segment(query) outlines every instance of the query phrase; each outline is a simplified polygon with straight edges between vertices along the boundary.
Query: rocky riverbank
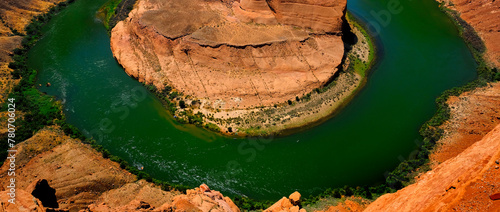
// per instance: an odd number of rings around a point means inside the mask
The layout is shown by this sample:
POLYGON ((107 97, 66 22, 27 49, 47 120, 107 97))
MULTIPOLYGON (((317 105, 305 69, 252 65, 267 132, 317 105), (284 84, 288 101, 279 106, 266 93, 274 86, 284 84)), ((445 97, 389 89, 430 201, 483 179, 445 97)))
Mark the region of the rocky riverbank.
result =
POLYGON ((8 64, 13 61, 11 57, 15 48, 21 47, 22 36, 25 32, 25 26, 29 24, 33 17, 47 12, 50 8, 58 3, 65 1, 66 0, 35 0, 27 1, 5 0, 0 2, 0 102, 4 102, 8 94, 11 90, 19 81, 18 79, 13 79, 11 73, 13 70, 8 67, 8 64))
POLYGON ((500 5, 500 1, 490 0, 476 0, 472 1, 466 0, 436 0, 442 3, 443 6, 451 10, 459 18, 464 21, 457 20, 463 29, 465 39, 472 44, 473 48, 482 53, 484 52, 484 59, 488 62, 497 67, 500 67, 500 38, 500 24, 498 20, 500 20, 500 15, 499 11, 500 5), (475 39, 475 33, 480 37, 475 39))
POLYGON ((201 1, 193 0, 180 2, 170 1, 140 0, 125 21, 119 22, 111 33, 111 47, 115 57, 129 75, 146 84, 152 84, 180 122, 195 124, 232 135, 268 134, 306 125, 329 115, 358 88, 362 79, 354 73, 341 72, 345 45, 342 39, 346 1, 259 1, 255 0, 235 1, 201 1), (199 12, 200 16, 196 18, 187 18, 192 10, 199 12))
MULTIPOLYGON (((212 209, 219 211, 237 211, 228 199, 204 186, 189 191, 184 195, 177 192, 166 192, 143 180, 139 181, 131 174, 121 169, 118 164, 104 158, 89 146, 64 135, 58 127, 49 127, 40 131, 32 138, 16 146, 19 152, 17 160, 20 180, 17 195, 18 205, 9 204, 5 202, 8 198, 6 187, 9 183, 6 175, 7 162, 2 168, 0 180, 3 190, 0 194, 2 201, 0 211, 20 211, 20 205, 33 211, 46 211, 42 199, 33 196, 44 190, 47 197, 56 196, 59 211, 77 211, 81 209, 89 211, 159 211, 163 210, 172 211, 180 210, 205 211, 212 209)), ((407 207, 408 211, 421 210, 432 210, 485 211, 498 209, 500 205, 494 194, 499 193, 498 163, 500 159, 499 144, 500 132, 497 124, 499 119, 497 111, 499 104, 497 100, 499 91, 499 83, 494 83, 486 87, 449 99, 452 118, 448 123, 442 126, 445 130, 445 138, 438 142, 438 150, 433 154, 433 159, 436 163, 433 170, 422 175, 416 184, 409 186, 394 194, 384 195, 369 206, 367 210, 379 210, 390 211, 396 208, 407 207)), ((301 211, 296 194, 282 199, 269 210, 301 211)), ((363 210, 364 206, 360 207, 352 200, 347 200, 336 208, 332 206, 330 212, 338 209, 363 210)), ((49 208, 53 206, 53 198, 43 198, 49 208)))
POLYGON ((89 145, 66 136, 58 126, 45 128, 29 139, 16 146, 15 192, 16 192, 15 204, 8 203, 11 181, 7 171, 10 167, 10 163, 5 163, 0 169, 0 185, 2 189, 0 193, 1 200, 0 211, 7 211, 12 212, 29 210, 34 211, 62 211, 191 211, 228 211, 239 212, 238 207, 228 198, 223 196, 219 192, 210 190, 206 184, 194 189, 188 190, 186 194, 176 191, 165 191, 152 183, 141 180, 137 181, 137 177, 122 169, 119 164, 103 157, 89 145))

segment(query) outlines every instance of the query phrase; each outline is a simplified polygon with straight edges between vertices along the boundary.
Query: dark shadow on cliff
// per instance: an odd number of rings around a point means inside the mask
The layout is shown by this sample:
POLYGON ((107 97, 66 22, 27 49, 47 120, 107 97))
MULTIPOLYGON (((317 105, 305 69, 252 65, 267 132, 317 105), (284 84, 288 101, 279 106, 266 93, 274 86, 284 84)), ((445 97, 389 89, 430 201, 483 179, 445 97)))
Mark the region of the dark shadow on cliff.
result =
POLYGON ((47 180, 43 179, 37 182, 31 194, 42 202, 43 207, 53 208, 57 208, 59 207, 56 196, 55 197, 56 190, 49 186, 47 180))
MULTIPOLYGON (((342 60, 342 62, 336 67, 338 71, 330 78, 324 86, 326 86, 333 82, 338 77, 340 73, 346 71, 345 69, 344 71, 344 65, 346 61, 347 57, 347 53, 351 50, 353 45, 357 43, 359 39, 358 38, 352 31, 352 30, 345 16, 345 14, 342 18, 342 28, 340 34, 343 42, 344 48, 344 54, 342 60)), ((344 14, 347 12, 345 9, 344 14)))

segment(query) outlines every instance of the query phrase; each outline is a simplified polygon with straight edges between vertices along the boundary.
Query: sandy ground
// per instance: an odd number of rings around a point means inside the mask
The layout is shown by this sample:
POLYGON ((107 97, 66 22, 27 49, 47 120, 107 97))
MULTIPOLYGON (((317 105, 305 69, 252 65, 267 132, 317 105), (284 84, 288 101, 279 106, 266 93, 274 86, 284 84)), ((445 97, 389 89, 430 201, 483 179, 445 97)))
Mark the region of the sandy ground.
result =
POLYGON ((29 24, 33 16, 46 12, 50 7, 64 0, 31 0, 27 1, 9 0, 4 0, 0 2, 0 103, 4 102, 7 95, 18 82, 20 80, 13 80, 11 74, 12 70, 8 68, 8 63, 12 62, 11 56, 15 48, 21 47, 21 43, 22 37, 20 36, 14 35, 13 30, 17 30, 19 32, 24 33, 24 29, 27 24, 29 24))
POLYGON ((450 107, 452 116, 450 120, 440 127, 445 130, 445 136, 439 141, 437 146, 430 158, 434 164, 438 164, 456 156, 474 143, 478 141, 500 123, 500 83, 493 83, 486 87, 477 89, 473 91, 464 93, 457 97, 453 96, 447 101, 450 107))
MULTIPOLYGON (((236 135, 246 135, 283 133, 300 128, 306 129, 308 126, 312 126, 316 123, 329 117, 337 110, 346 104, 360 88, 366 79, 364 79, 356 73, 341 72, 337 77, 327 88, 324 93, 311 92, 310 99, 298 96, 300 100, 292 99, 292 105, 285 103, 280 104, 275 107, 263 107, 254 109, 242 110, 219 110, 203 109, 203 107, 194 110, 195 113, 199 111, 205 114, 209 114, 209 122, 217 124, 226 133, 228 133, 227 129, 231 127, 236 135)), ((358 38, 357 43, 351 46, 351 50, 345 54, 354 55, 369 64, 369 45, 367 39, 357 28, 353 27, 352 30, 358 38)), ((343 66, 346 71, 349 64, 347 61, 343 66)))

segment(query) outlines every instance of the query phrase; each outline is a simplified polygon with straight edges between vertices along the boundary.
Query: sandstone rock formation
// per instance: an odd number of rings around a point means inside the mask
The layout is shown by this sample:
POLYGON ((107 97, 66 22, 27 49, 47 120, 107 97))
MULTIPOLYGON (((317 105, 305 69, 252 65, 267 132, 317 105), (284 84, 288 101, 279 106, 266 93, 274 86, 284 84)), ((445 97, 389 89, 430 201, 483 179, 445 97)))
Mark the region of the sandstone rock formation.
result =
POLYGON ((106 191, 91 204, 85 208, 85 211, 93 211, 97 212, 104 211, 152 211, 150 210, 161 211, 157 209, 165 204, 171 203, 174 196, 181 194, 178 192, 170 192, 164 191, 148 182, 141 180, 136 182, 128 183, 119 188, 106 191))
POLYGON ((446 2, 449 8, 460 12, 460 17, 473 27, 485 43, 486 49, 486 56, 496 67, 500 67, 500 18, 500 1, 492 0, 437 0, 440 2, 446 2))
MULTIPOLYGON (((84 208, 90 204, 104 192, 114 188, 118 188, 124 184, 134 182, 136 177, 121 169, 118 164, 107 159, 102 158, 101 154, 95 151, 89 146, 65 136, 61 130, 57 128, 47 128, 39 132, 34 136, 16 146, 17 151, 16 158, 16 188, 28 191, 31 184, 42 179, 46 179, 50 186, 56 190, 55 195, 58 201, 59 207, 74 210, 78 210, 84 208)), ((9 183, 10 177, 7 176, 9 163, 5 163, 0 169, 0 185, 5 188, 9 183)))
POLYGON ((159 190, 143 180, 136 183, 130 183, 118 189, 111 190, 103 194, 96 203, 89 206, 85 211, 93 211, 97 212, 106 211, 112 212, 133 211, 194 211, 207 212, 211 211, 230 212, 240 212, 238 208, 228 197, 224 197, 220 192, 211 190, 204 184, 198 188, 187 190, 187 194, 174 193, 159 190))
POLYGON ((500 160, 500 125, 499 125, 485 136, 482 140, 475 143, 457 156, 448 160, 421 176, 415 184, 410 185, 395 193, 381 196, 376 201, 369 205, 365 211, 494 211, 500 209, 500 202, 491 200, 488 196, 500 192, 500 171, 499 166, 495 161, 500 160))
POLYGON ((306 210, 302 208, 300 208, 300 197, 301 197, 300 193, 296 191, 289 196, 289 198, 284 197, 271 206, 265 210, 263 211, 266 212, 283 212, 281 211, 288 212, 305 212, 306 210))
POLYGON ((161 209, 167 209, 167 211, 188 211, 192 208, 192 211, 203 211, 201 212, 217 211, 240 212, 239 208, 235 205, 231 199, 223 196, 220 192, 211 190, 204 183, 198 188, 192 189, 187 191, 187 194, 174 197, 172 205, 164 205, 161 209))
POLYGON ((327 206, 327 209, 318 211, 314 210, 314 211, 319 212, 360 212, 365 210, 366 208, 370 203, 370 201, 362 198, 360 197, 348 197, 344 200, 346 201, 341 202, 334 206, 327 206))
POLYGON ((64 0, 31 0, 27 1, 11 0, 2 0, 0 3, 0 102, 3 102, 6 96, 19 80, 13 80, 11 74, 12 70, 8 68, 8 63, 12 61, 10 55, 14 49, 20 47, 22 37, 14 33, 13 30, 23 34, 26 25, 30 23, 32 17, 44 13, 52 6, 64 0))
POLYGON ((193 98, 202 100, 201 107, 216 109, 240 109, 278 104, 305 94, 329 81, 341 63, 344 51, 340 33, 346 0, 315 1, 311 0, 297 1, 278 0, 272 1, 251 0, 235 1, 209 1, 199 0, 177 1, 139 0, 127 19, 117 24, 111 34, 111 46, 114 56, 125 69, 127 73, 143 82, 153 84, 161 90, 167 85, 193 98), (196 15, 192 16, 192 11, 196 11, 196 15))
POLYGON ((44 207, 42 205, 41 201, 32 196, 30 193, 24 190, 18 190, 17 189, 16 194, 15 204, 13 204, 7 201, 10 197, 8 193, 10 192, 6 191, 1 191, 0 194, 0 212, 23 212, 27 211, 34 212, 44 212, 46 211, 44 207))
POLYGON ((458 155, 470 146, 481 139, 500 123, 500 110, 498 110, 500 103, 500 83, 493 83, 488 86, 474 90, 470 92, 466 92, 457 97, 452 95, 447 102, 451 111, 451 118, 444 124, 440 128, 444 129, 445 133, 444 137, 438 141, 434 151, 430 158, 434 164, 439 164, 458 155))
MULTIPOLYGON (((120 212, 125 211, 191 211, 214 211, 239 212, 238 208, 230 198, 223 196, 220 192, 211 190, 205 185, 187 191, 187 195, 176 191, 163 191, 157 186, 144 180, 136 181, 136 177, 119 167, 117 163, 104 158, 97 152, 89 146, 68 137, 57 127, 50 127, 42 130, 31 138, 17 145, 16 162, 16 205, 8 204, 8 190, 0 192, 0 211, 45 211, 48 207, 56 211, 93 211, 97 212, 108 211, 120 212)), ((10 182, 7 170, 10 164, 6 162, 0 169, 0 188, 6 189, 10 182)))
POLYGON ((337 32, 341 31, 342 23, 341 17, 343 17, 346 1, 330 1, 308 0, 242 0, 233 4, 233 9, 237 17, 241 20, 264 24, 274 24, 278 23, 287 25, 291 25, 308 28, 321 32, 337 32))

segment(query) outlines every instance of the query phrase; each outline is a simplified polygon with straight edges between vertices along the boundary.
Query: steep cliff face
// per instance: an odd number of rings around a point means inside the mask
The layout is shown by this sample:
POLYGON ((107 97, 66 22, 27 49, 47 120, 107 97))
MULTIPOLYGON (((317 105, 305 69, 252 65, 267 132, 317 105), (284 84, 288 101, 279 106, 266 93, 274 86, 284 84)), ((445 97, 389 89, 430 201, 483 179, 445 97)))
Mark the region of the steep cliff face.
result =
POLYGON ((486 58, 493 63, 496 67, 500 67, 500 17, 500 1, 492 0, 437 0, 440 2, 445 2, 445 5, 450 8, 459 12, 461 18, 471 25, 483 40, 486 47, 486 58))
MULTIPOLYGON (((15 172, 16 176, 16 189, 27 190, 32 183, 42 179, 46 179, 49 185, 56 190, 56 197, 59 203, 59 207, 67 209, 76 210, 82 209, 99 197, 101 193, 114 188, 118 188, 124 184, 133 182, 137 179, 133 175, 121 169, 118 164, 107 159, 102 158, 101 154, 95 151, 89 146, 65 136, 63 132, 57 128, 45 128, 31 138, 21 143, 16 146, 17 151, 15 161, 16 168, 15 172)), ((7 176, 10 163, 5 163, 0 169, 0 184, 3 188, 7 188, 11 177, 7 176)))
POLYGON ((500 171, 498 163, 500 159, 500 124, 482 139, 471 146, 457 156, 448 160, 421 176, 417 183, 411 185, 393 194, 387 194, 380 197, 368 207, 365 211, 494 211, 500 208, 500 201, 492 201, 489 196, 500 192, 499 181, 500 183, 500 171))
POLYGON ((9 203, 10 178, 7 171, 10 167, 9 158, 0 169, 0 186, 3 190, 0 194, 0 212, 5 211, 11 212, 20 211, 44 211, 48 208, 55 208, 61 211, 114 211, 118 212, 127 211, 216 211, 239 212, 238 208, 228 197, 224 197, 220 192, 211 190, 205 185, 189 190, 186 195, 176 191, 163 191, 157 186, 144 180, 136 181, 136 177, 130 173, 120 168, 119 164, 104 158, 90 146, 65 136, 61 130, 56 127, 50 127, 42 130, 33 137, 17 145, 17 151, 15 159, 15 185, 16 193, 15 204, 9 203))
POLYGON ((44 13, 52 6, 64 0, 2 0, 0 3, 0 102, 3 102, 6 96, 18 81, 11 78, 11 74, 12 70, 8 68, 8 64, 11 60, 10 55, 13 49, 20 47, 22 37, 13 32, 18 31, 16 32, 23 33, 26 25, 30 23, 32 17, 44 13))
POLYGON ((437 146, 430 158, 434 164, 438 164, 456 156, 473 144, 480 140, 500 123, 500 112, 498 109, 500 106, 500 83, 493 83, 488 86, 464 93, 457 97, 455 96, 450 97, 447 102, 450 108, 451 118, 440 127, 445 130, 445 136, 437 142, 437 146))
POLYGON ((201 0, 175 1, 140 0, 127 19, 121 22, 112 30, 111 47, 116 58, 125 69, 127 73, 143 82, 150 83, 161 89, 168 85, 185 94, 201 100, 203 107, 219 109, 246 108, 260 106, 268 106, 301 96, 326 83, 333 76, 342 60, 344 52, 342 38, 334 33, 339 33, 346 4, 345 0, 331 1, 266 1, 205 1, 201 0), (196 15, 192 15, 192 11, 196 11, 196 15))
POLYGON ((386 194, 379 198, 368 207, 367 211, 407 211, 494 211, 500 209, 500 202, 492 200, 489 196, 500 192, 500 115, 498 109, 500 105, 500 83, 493 83, 488 86, 465 93, 457 97, 451 97, 448 101, 451 111, 451 118, 442 127, 445 131, 445 136, 437 142, 436 149, 430 157, 434 165, 433 169, 419 177, 415 183, 393 194, 386 194))
POLYGON ((41 14, 45 12, 52 6, 60 2, 62 2, 65 0, 4 0, 0 2, 0 15, 2 24, 0 24, 0 35, 10 35, 11 29, 20 32, 24 32, 24 27, 30 23, 33 16, 41 14))
POLYGON ((257 23, 268 24, 273 24, 277 23, 308 28, 321 32, 328 32, 333 33, 341 31, 342 23, 341 17, 343 17, 346 3, 346 1, 339 1, 299 0, 241 0, 239 4, 235 3, 233 7, 234 10, 242 20, 250 20, 257 23))

